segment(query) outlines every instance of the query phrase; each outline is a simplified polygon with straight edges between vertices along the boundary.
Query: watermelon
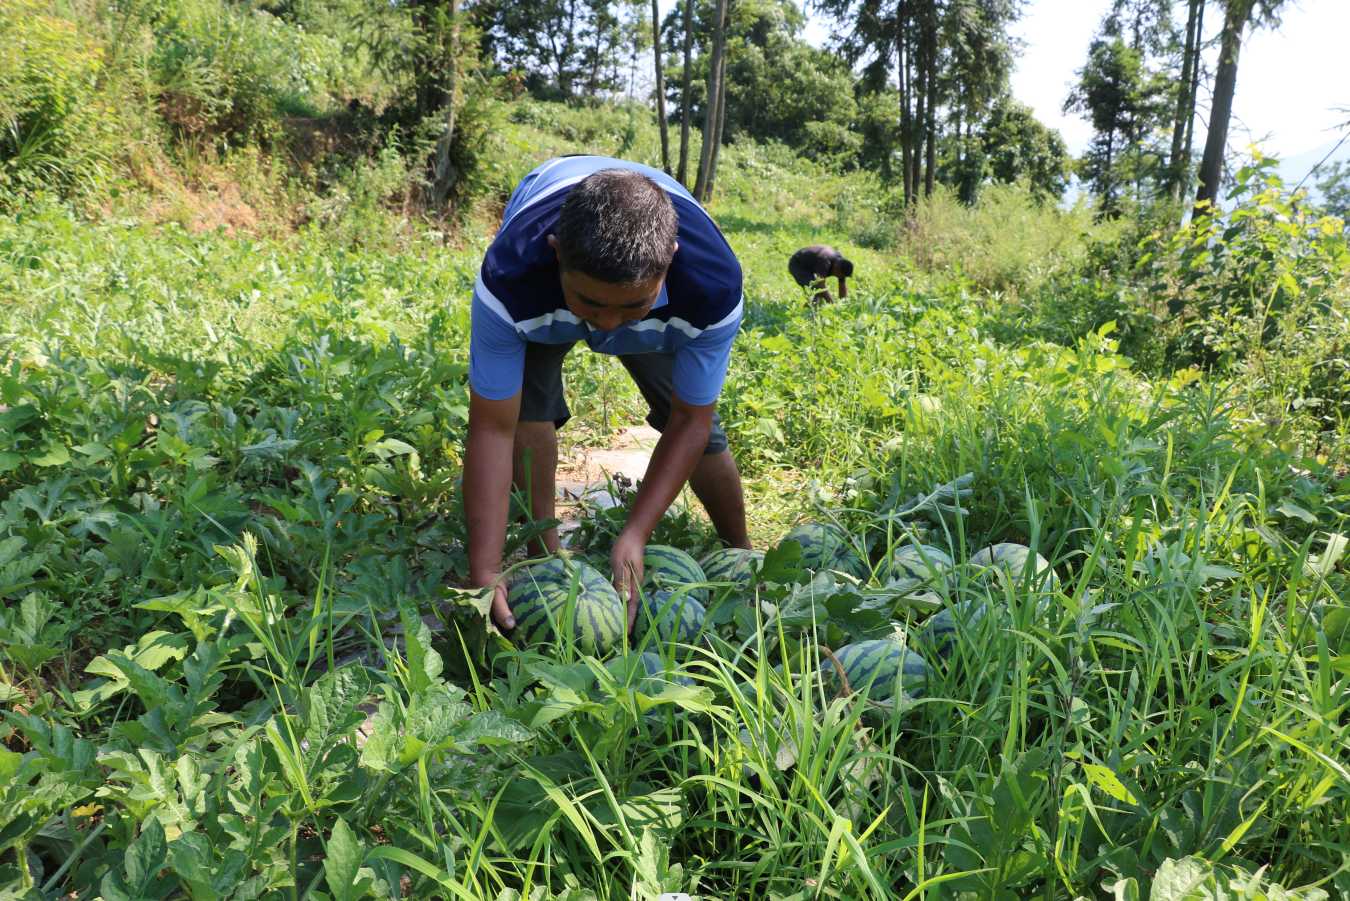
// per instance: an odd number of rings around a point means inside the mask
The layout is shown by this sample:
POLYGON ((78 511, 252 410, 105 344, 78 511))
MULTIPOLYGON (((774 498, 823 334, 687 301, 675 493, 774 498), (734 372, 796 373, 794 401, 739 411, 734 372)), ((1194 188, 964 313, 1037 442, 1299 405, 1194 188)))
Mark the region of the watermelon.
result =
POLYGON ((892 579, 915 579, 939 589, 946 587, 948 574, 955 564, 951 556, 939 548, 930 545, 914 544, 906 544, 896 549, 890 558, 889 565, 892 579))
POLYGON ((606 668, 621 685, 625 685, 650 696, 657 696, 670 685, 692 686, 694 682, 690 677, 669 671, 660 655, 652 652, 644 652, 640 654, 630 654, 613 659, 606 664, 606 668))
POLYGON ((1038 591, 1052 591, 1058 587, 1059 581, 1048 561, 1025 546, 1014 543, 999 543, 976 552, 970 559, 971 564, 987 568, 997 577, 1001 574, 1006 578, 1010 577, 1014 584, 1021 584, 1028 571, 1028 561, 1034 559, 1032 567, 1031 584, 1038 591))
POLYGON ((572 619, 572 635, 583 652, 594 654, 603 653, 623 643, 628 609, 611 584, 594 568, 579 561, 555 558, 520 569, 511 577, 508 587, 508 603, 517 622, 511 636, 521 643, 553 642, 556 638, 555 628, 562 628, 568 617, 572 619))
MULTIPOLYGON (((677 588, 708 581, 704 571, 692 556, 680 549, 666 545, 648 545, 644 553, 644 588, 657 590, 677 588)), ((701 604, 706 604, 711 596, 708 588, 693 588, 687 593, 701 604)))
MULTIPOLYGON (((861 641, 841 647, 834 656, 843 670, 852 691, 866 693, 872 700, 886 700, 894 696, 898 681, 902 695, 912 697, 922 694, 928 675, 928 665, 920 655, 908 649, 903 642, 891 638, 861 641)), ((827 658, 820 665, 822 676, 835 688, 842 688, 834 661, 827 658)))
POLYGON ((915 643, 928 652, 943 658, 950 653, 958 633, 976 629, 987 613, 988 607, 982 600, 970 599, 956 603, 937 612, 927 620, 915 643))
POLYGON ((826 523, 806 523, 793 528, 781 541, 796 541, 802 548, 802 563, 805 568, 813 572, 820 570, 838 570, 862 579, 868 574, 866 565, 854 549, 846 532, 837 525, 826 523))
POLYGON ((749 585, 752 573, 752 566, 764 560, 764 551, 736 548, 723 548, 712 552, 698 562, 709 582, 731 582, 742 589, 749 585))
POLYGON ((651 629, 655 630, 658 642, 663 646, 672 642, 689 645, 697 640, 703 631, 706 610, 703 604, 690 593, 680 593, 662 590, 643 593, 638 609, 637 634, 642 635, 651 629))
POLYGON ((623 490, 612 482, 598 482, 587 486, 580 493, 574 496, 583 507, 588 507, 596 511, 603 511, 624 506, 623 490))

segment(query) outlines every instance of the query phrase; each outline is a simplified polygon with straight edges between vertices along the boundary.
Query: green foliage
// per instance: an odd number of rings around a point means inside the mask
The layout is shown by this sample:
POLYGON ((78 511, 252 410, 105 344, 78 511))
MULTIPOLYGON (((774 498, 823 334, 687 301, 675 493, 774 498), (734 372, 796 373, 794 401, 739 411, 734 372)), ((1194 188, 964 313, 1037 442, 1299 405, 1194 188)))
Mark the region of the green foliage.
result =
POLYGON ((1274 161, 1260 158, 1236 173, 1231 209, 1200 218, 1179 231, 1151 235, 1138 267, 1152 302, 1165 307, 1171 365, 1195 365, 1240 378, 1261 399, 1265 426, 1279 430, 1291 426, 1291 415, 1310 415, 1319 431, 1330 433, 1341 427, 1350 391, 1350 252, 1341 221, 1295 204, 1274 173, 1274 161))
POLYGON ((69 19, 55 15, 42 0, 17 0, 0 8, 0 205, 8 206, 19 194, 45 189, 63 193, 97 184, 108 161, 112 134, 117 127, 117 116, 96 89, 96 82, 105 75, 102 48, 69 19))
POLYGON ((594 97, 621 88, 626 49, 647 39, 650 32, 641 28, 641 19, 624 19, 622 6, 601 0, 497 0, 475 8, 490 55, 502 71, 524 72, 524 80, 538 97, 566 100, 594 97))
POLYGON ((291 109, 309 109, 322 98, 330 73, 330 61, 339 57, 339 47, 332 39, 305 33, 260 10, 223 4, 214 0, 165 0, 151 5, 145 12, 145 23, 153 35, 153 50, 147 63, 160 113, 172 132, 180 139, 218 139, 235 144, 273 141, 280 137, 282 114, 291 109))
POLYGON ((981 134, 983 156, 991 178, 997 183, 1009 184, 1024 181, 1034 194, 1046 200, 1059 200, 1067 186, 1067 151, 1065 143, 1057 131, 1047 128, 1035 118, 1029 108, 1005 96, 994 106, 981 134))
MULTIPOLYGON (((0 325, 5 341, 0 388, 0 884, 17 894, 122 897, 394 897, 629 899, 677 891, 708 897, 1318 897, 1346 895, 1347 702, 1350 493, 1342 456, 1318 455, 1253 424, 1278 395, 1245 367, 1294 365, 1303 349, 1279 336, 1231 350, 1229 374, 1143 369, 1095 316, 1169 290, 1191 303, 1217 291, 1230 307, 1272 282, 1318 299, 1307 334, 1332 327, 1343 270, 1336 243, 1261 187, 1222 221, 1136 250, 1135 237, 1035 203, 1029 192, 997 186, 973 209, 942 196, 917 221, 980 264, 979 277, 938 258, 918 272, 853 240, 896 215, 873 176, 834 174, 781 145, 731 144, 712 210, 747 271, 747 313, 720 410, 745 473, 757 544, 771 548, 799 521, 835 522, 828 536, 858 555, 855 575, 815 571, 796 539, 708 575, 702 632, 595 657, 573 642, 548 652, 512 646, 488 630, 483 593, 458 588, 466 569, 458 483, 466 408, 467 297, 482 254, 480 236, 356 239, 339 216, 275 239, 82 219, 63 206, 37 201, 0 222, 0 325), (825 649, 937 633, 921 692, 841 694, 825 649), (860 265, 847 301, 807 309, 784 269, 788 253, 812 239, 836 243, 860 265), (1057 578, 988 571, 979 550, 1014 541, 1043 556, 1057 578), (945 563, 936 574, 899 550, 921 544, 945 563), (1148 251, 1146 294, 1124 274, 1148 251), (1084 295, 1055 294, 1079 278, 1084 295)), ((653 129, 619 109, 578 110, 534 102, 514 109, 488 173, 501 186, 551 152, 629 146, 650 163, 653 129)), ((567 375, 585 441, 641 414, 640 402, 591 355, 574 354, 567 375)), ((587 514, 573 553, 601 563, 633 496, 624 488, 621 508, 587 514)), ((714 544, 706 522, 678 509, 655 539, 702 557, 714 544)), ((520 524, 507 536, 513 554, 536 525, 520 524)))
POLYGON ((1321 204, 1327 214, 1338 217, 1344 222, 1350 222, 1350 161, 1337 161, 1329 166, 1319 177, 1316 184, 1321 204))
POLYGON ((795 152, 839 170, 856 160, 863 140, 853 129, 856 112, 851 74, 841 60, 827 52, 810 46, 799 37, 803 23, 791 4, 765 3, 757 7, 751 4, 735 6, 729 37, 728 89, 725 134, 729 141, 742 134, 759 141, 776 140, 794 148, 795 152))
MULTIPOLYGON (((800 36, 806 20, 798 7, 783 0, 756 0, 732 4, 727 29, 728 53, 725 141, 748 138, 763 142, 781 142, 793 148, 794 152, 838 170, 852 166, 866 150, 857 125, 854 79, 843 61, 833 54, 810 45, 800 36)), ((672 122, 677 122, 683 101, 682 10, 673 6, 665 20, 667 106, 672 122)), ((706 104, 707 52, 695 59, 690 95, 693 121, 702 123, 706 104)), ((711 47, 714 6, 698 6, 695 19, 696 44, 711 47)))
POLYGON ((1148 70, 1146 53, 1141 47, 1127 43, 1108 22, 1108 31, 1091 43, 1087 62, 1079 73, 1080 80, 1065 105, 1066 111, 1082 111, 1091 122, 1095 132, 1092 144, 1080 163, 1080 173, 1091 186, 1104 216, 1119 215, 1124 200, 1131 199, 1136 203, 1143 203, 1142 183, 1160 173, 1161 161, 1145 140, 1161 123, 1167 111, 1164 82, 1161 74, 1148 70))
POLYGON ((1079 205, 1067 211, 1040 201, 1035 191, 1016 185, 989 185, 974 206, 962 205, 952 192, 940 190, 917 206, 900 231, 900 246, 922 269, 962 276, 981 289, 1007 293, 1024 293, 1057 273, 1077 270, 1086 257, 1091 220, 1089 212, 1079 205))

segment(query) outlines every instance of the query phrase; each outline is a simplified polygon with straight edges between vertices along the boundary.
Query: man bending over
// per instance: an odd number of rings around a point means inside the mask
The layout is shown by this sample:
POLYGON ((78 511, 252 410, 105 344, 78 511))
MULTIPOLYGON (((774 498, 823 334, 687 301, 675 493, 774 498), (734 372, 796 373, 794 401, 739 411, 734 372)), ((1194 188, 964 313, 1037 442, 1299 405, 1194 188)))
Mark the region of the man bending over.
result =
MULTIPOLYGON (((610 554, 614 583, 628 601, 629 625, 633 624, 647 540, 687 480, 724 542, 749 548, 741 481, 715 410, 742 313, 742 278, 739 263, 712 219, 674 179, 646 166, 604 157, 576 156, 550 160, 527 175, 512 193, 499 231, 484 258, 473 294, 470 354, 470 411, 464 480, 471 580, 476 587, 495 586, 491 615, 507 631, 515 625, 500 576, 511 486, 529 487, 534 519, 554 517, 557 431, 570 417, 562 385, 562 359, 580 341, 594 351, 618 356, 649 405, 648 424, 661 432, 632 510, 610 554)), ((548 552, 559 549, 556 529, 541 536, 548 552)))
POLYGON ((832 298, 826 284, 826 278, 837 277, 840 300, 847 298, 846 278, 853 275, 853 263, 832 247, 825 245, 813 245, 798 250, 791 257, 788 265, 790 273, 800 286, 815 291, 811 300, 815 303, 831 302, 832 298))

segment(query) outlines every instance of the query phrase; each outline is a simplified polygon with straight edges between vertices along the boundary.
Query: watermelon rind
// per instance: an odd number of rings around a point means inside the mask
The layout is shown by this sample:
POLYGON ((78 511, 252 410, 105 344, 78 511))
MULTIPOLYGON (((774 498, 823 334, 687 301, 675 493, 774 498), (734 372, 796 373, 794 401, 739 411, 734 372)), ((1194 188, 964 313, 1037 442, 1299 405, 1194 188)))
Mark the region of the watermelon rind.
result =
POLYGON ((671 685, 692 686, 694 681, 688 676, 668 669, 666 663, 659 654, 648 651, 640 653, 632 653, 615 658, 606 663, 606 669, 621 683, 650 696, 657 696, 671 685))
POLYGON ((699 564, 709 582, 730 582, 741 590, 749 585, 754 567, 763 561, 765 555, 763 551, 738 548, 721 548, 710 553, 700 560, 699 564))
POLYGON ((779 545, 791 540, 796 542, 802 547, 802 564, 808 571, 833 570, 844 572, 857 578, 864 578, 868 573, 866 564, 854 549, 847 532, 837 525, 830 523, 809 522, 796 526, 785 535, 779 545))
MULTIPOLYGON (((659 590, 669 590, 707 582, 707 576, 697 561, 685 551, 669 545, 647 545, 644 554, 644 588, 659 590)), ((687 592, 702 604, 708 603, 710 592, 707 587, 688 588, 687 592)))
POLYGON ((703 632, 707 608, 691 593, 658 590, 644 593, 639 602, 636 634, 640 639, 649 631, 654 630, 658 644, 665 646, 673 642, 681 644, 691 644, 697 641, 703 632))
POLYGON ((949 655, 959 635, 977 628, 987 614, 989 607, 983 600, 967 599, 938 611, 927 620, 916 638, 915 644, 926 652, 942 658, 949 655))
MULTIPOLYGON (((898 689, 904 697, 914 698, 922 695, 928 678, 929 668, 923 657, 908 648, 904 642, 891 638, 860 641, 846 645, 833 653, 847 678, 849 687, 855 693, 863 693, 873 700, 884 701, 894 697, 898 689)), ((830 685, 841 687, 835 662, 827 657, 820 665, 821 672, 830 685)))
POLYGON ((895 550, 889 560, 889 569, 892 580, 908 579, 913 580, 942 591, 948 583, 948 577, 955 564, 952 557, 945 551, 935 546, 918 544, 905 544, 895 550))
POLYGON ((557 641, 557 632, 571 623, 571 635, 580 649, 587 654, 602 654, 623 643, 628 609, 607 579, 595 568, 576 560, 554 558, 519 569, 508 581, 508 602, 517 623, 510 636, 521 644, 553 643, 557 641))
POLYGON ((1058 588, 1060 580, 1047 560, 1024 545, 1005 541, 980 550, 971 556, 970 563, 991 573, 997 578, 1000 573, 1018 585, 1026 578, 1034 589, 1040 591, 1052 591, 1058 588), (1034 557, 1034 561, 1028 573, 1028 564, 1034 557))

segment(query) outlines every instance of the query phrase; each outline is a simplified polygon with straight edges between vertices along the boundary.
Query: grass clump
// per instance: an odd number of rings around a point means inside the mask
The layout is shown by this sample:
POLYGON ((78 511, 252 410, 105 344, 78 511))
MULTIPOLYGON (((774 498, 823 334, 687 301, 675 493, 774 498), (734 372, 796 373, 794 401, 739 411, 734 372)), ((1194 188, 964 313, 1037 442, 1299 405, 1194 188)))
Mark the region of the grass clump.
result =
POLYGON ((106 67, 106 48, 79 27, 74 19, 58 15, 40 0, 16 0, 0 9, 0 117, 0 205, 10 206, 21 196, 34 192, 66 193, 100 187, 114 161, 124 156, 118 144, 125 139, 126 112, 118 107, 129 98, 98 89, 110 77, 106 67))
POLYGON ((943 187, 922 201, 902 223, 897 244, 923 270, 968 280, 981 291, 1016 297, 1040 285, 1056 274, 1075 270, 1085 260, 1090 233, 1101 237, 1101 227, 1094 227, 1091 210, 1081 204, 1067 210, 1037 199, 1029 189, 1018 185, 996 184, 982 189, 979 201, 973 206, 961 204, 953 192, 943 187))

